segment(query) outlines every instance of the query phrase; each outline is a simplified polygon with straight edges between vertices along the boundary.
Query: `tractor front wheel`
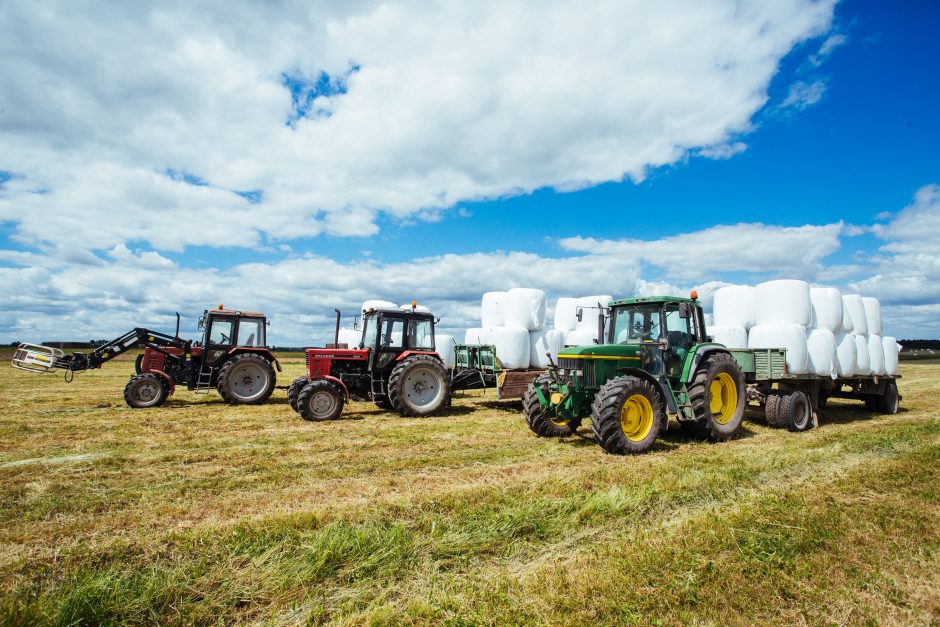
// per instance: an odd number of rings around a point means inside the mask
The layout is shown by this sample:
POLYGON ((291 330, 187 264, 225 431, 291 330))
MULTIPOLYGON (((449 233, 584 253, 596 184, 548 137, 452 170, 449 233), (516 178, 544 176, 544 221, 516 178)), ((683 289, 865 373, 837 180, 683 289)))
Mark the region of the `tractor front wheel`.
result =
POLYGON ((274 370, 270 362, 262 356, 249 353, 243 353, 233 357, 221 368, 218 378, 217 388, 225 402, 232 404, 261 404, 269 398, 274 389, 276 379, 274 370))
POLYGON ((135 373, 139 375, 142 373, 143 366, 144 354, 142 353, 136 356, 135 363, 135 373))
POLYGON ((620 376, 610 380, 601 387, 592 405, 592 430, 596 440, 608 453, 619 454, 635 454, 644 452, 650 448, 656 439, 666 419, 662 401, 658 390, 646 380, 631 376, 620 376))
POLYGON ((133 376, 126 385, 124 392, 124 397, 127 405, 133 408, 144 408, 157 407, 163 404, 169 395, 169 387, 166 381, 159 375, 152 373, 147 373, 133 376))
POLYGON ((311 421, 333 420, 339 418, 342 412, 345 400, 343 392, 335 383, 325 379, 312 380, 300 390, 297 401, 297 411, 304 420, 311 421))
POLYGON ((304 376, 296 378, 289 387, 287 395, 290 406, 294 411, 298 411, 297 401, 300 392, 311 380, 309 377, 304 376))
POLYGON ((551 379, 547 373, 536 378, 529 386, 523 397, 523 414, 530 429, 537 435, 543 437, 565 437, 573 434, 581 424, 581 418, 566 419, 547 415, 542 407, 537 390, 541 390, 543 398, 549 399, 551 393, 549 386, 551 379))
POLYGON ((406 358, 393 369, 388 381, 388 399, 402 416, 424 416, 431 415, 449 403, 450 393, 450 380, 440 360, 429 355, 414 355, 406 358))
POLYGON ((696 420, 695 425, 699 435, 711 441, 720 441, 732 438, 740 431, 746 408, 745 378, 740 367, 731 355, 724 353, 712 353, 703 358, 701 365, 688 386, 689 397, 696 420))

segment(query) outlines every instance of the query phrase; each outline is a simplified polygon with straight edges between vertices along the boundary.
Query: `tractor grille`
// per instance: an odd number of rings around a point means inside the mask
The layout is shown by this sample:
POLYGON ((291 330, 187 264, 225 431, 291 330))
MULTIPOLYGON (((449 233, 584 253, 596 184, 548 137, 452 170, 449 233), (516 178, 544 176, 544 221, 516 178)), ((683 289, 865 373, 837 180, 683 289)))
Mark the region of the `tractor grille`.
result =
POLYGON ((596 377, 595 368, 596 362, 592 360, 586 360, 583 368, 584 386, 586 388, 592 388, 596 387, 596 377))
POLYGON ((558 358, 558 367, 562 369, 569 370, 577 370, 583 367, 584 360, 575 358, 558 358))

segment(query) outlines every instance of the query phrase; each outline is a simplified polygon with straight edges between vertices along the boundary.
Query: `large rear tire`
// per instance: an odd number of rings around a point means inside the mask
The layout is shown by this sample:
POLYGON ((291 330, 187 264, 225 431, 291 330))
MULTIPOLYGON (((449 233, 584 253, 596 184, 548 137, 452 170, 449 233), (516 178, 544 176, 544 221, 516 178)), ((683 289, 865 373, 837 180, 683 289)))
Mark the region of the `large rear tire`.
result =
POLYGON ((217 388, 225 402, 232 404, 261 404, 269 398, 275 387, 276 377, 272 364, 262 356, 250 353, 244 353, 235 356, 225 363, 219 373, 217 388))
POLYGON ((294 411, 298 411, 297 402, 299 393, 311 380, 309 377, 303 376, 294 380, 289 387, 287 395, 290 406, 294 411))
POLYGON ((737 362, 728 353, 711 353, 705 357, 688 387, 690 400, 694 414, 697 419, 696 425, 699 435, 711 441, 722 441, 735 437, 740 431, 746 408, 745 378, 737 362))
POLYGON ((336 420, 341 414, 344 406, 345 398, 343 392, 337 384, 325 379, 317 379, 310 382, 300 390, 297 401, 297 410, 303 419, 309 421, 336 420))
POLYGON ((898 412, 900 398, 895 381, 890 381, 885 387, 885 393, 876 397, 875 408, 880 414, 894 414, 898 412))
POLYGON ((388 399, 396 410, 403 416, 424 416, 431 415, 448 404, 450 395, 450 380, 440 360, 429 355, 413 355, 406 358, 393 369, 388 381, 388 399))
POLYGON ((169 395, 169 386, 163 377, 154 373, 145 373, 131 377, 124 390, 124 398, 128 406, 135 408, 144 408, 157 407, 163 404, 169 395))
POLYGON ((541 405, 536 389, 537 387, 542 390, 542 395, 546 398, 550 396, 548 385, 551 379, 547 373, 536 378, 529 386, 523 397, 523 414, 530 429, 537 435, 543 437, 563 437, 571 435, 575 432, 582 422, 580 418, 566 419, 553 417, 546 415, 541 405))
POLYGON ((621 376, 610 380, 601 387, 592 405, 592 430, 595 438, 604 450, 613 454, 635 454, 644 452, 650 448, 655 441, 666 420, 662 399, 657 389, 646 380, 631 376, 621 376))

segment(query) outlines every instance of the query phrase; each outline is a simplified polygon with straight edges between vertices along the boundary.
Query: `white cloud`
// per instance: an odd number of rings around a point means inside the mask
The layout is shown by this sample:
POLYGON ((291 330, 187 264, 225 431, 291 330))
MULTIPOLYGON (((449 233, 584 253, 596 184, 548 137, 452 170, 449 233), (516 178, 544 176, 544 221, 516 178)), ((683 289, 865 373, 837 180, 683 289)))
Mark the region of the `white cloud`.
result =
POLYGON ((703 148, 696 153, 699 155, 707 158, 716 159, 728 159, 747 150, 747 144, 740 142, 735 142, 727 145, 727 143, 703 148))
POLYGON ((187 3, 34 3, 7 1, 0 15, 0 168, 20 175, 0 187, 0 220, 15 222, 19 239, 29 244, 79 241, 102 252, 131 241, 148 243, 158 250, 180 250, 189 245, 262 246, 275 240, 318 235, 372 235, 379 211, 397 218, 431 219, 463 200, 511 195, 546 186, 569 189, 626 178, 641 180, 649 168, 673 162, 702 147, 705 155, 723 159, 741 148, 729 140, 748 130, 781 59, 798 43, 828 30, 834 1, 792 0, 772 3, 706 2, 612 2, 582 6, 561 1, 477 4, 410 2, 228 2, 209 9, 187 3), (292 113, 291 95, 282 83, 284 72, 316 81, 322 70, 335 80, 344 75, 348 92, 317 98, 314 107, 331 113, 286 124, 292 113), (255 202, 235 192, 259 192, 255 202))
POLYGON ((817 103, 821 100, 827 88, 826 83, 822 80, 816 80, 810 83, 802 81, 798 81, 792 84, 789 89, 786 97, 779 107, 781 109, 794 109, 800 111, 804 110, 817 103))

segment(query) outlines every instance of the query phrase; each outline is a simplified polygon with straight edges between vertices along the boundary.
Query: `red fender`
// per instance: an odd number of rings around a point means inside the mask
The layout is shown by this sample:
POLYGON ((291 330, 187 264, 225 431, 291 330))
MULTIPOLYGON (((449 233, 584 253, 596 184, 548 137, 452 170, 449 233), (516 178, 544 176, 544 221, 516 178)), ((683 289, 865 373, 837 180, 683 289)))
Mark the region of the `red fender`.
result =
POLYGON ((167 383, 169 387, 169 392, 168 396, 173 395, 175 391, 175 383, 171 377, 166 373, 160 370, 151 369, 153 370, 148 370, 149 373, 157 374, 163 378, 167 383))
POLYGON ((431 351, 403 351, 396 359, 396 361, 401 361, 406 358, 413 355, 429 355, 434 357, 442 361, 441 357, 437 352, 431 351))
POLYGON ((338 384, 343 391, 345 396, 346 402, 350 402, 350 395, 347 387, 343 381, 337 378, 330 375, 322 375, 320 378, 333 382, 338 384))

